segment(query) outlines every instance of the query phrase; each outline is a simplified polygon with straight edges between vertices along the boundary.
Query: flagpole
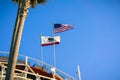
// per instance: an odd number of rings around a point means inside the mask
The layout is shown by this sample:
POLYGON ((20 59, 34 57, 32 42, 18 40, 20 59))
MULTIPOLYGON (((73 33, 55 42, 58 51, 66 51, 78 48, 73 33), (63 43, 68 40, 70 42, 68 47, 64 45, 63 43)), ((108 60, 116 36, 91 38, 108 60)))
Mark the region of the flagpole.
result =
MULTIPOLYGON (((56 67, 56 50, 55 41, 54 44, 54 64, 55 70, 53 74, 53 78, 55 79, 56 67)), ((54 31, 54 27, 55 21, 53 23, 53 36, 55 37, 54 31)))
MULTIPOLYGON (((40 53, 42 64, 43 67, 43 56, 42 45, 40 45, 40 53)), ((42 38, 41 40, 42 34, 40 34, 40 44, 42 44, 42 38)))
POLYGON ((77 71, 78 76, 78 80, 81 80, 80 68, 78 64, 77 69, 78 67, 78 73, 77 71))
MULTIPOLYGON (((54 67, 56 67, 56 47, 54 42, 54 67)), ((55 33, 54 36, 55 38, 55 33)))

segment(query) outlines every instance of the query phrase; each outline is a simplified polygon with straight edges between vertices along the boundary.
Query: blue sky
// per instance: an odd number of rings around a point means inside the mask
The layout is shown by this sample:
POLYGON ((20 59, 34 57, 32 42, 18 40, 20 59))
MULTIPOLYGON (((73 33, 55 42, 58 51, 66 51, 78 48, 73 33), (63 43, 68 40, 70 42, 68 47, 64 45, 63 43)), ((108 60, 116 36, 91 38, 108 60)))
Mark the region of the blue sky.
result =
MULTIPOLYGON (((77 65, 80 65, 82 80, 120 80, 120 26, 120 1, 118 0, 50 0, 44 5, 38 5, 34 8, 30 8, 29 13, 26 19, 23 32, 19 53, 32 57, 39 59, 40 59, 40 34, 53 36, 53 27, 52 22, 59 23, 64 23, 74 25, 75 27, 74 29, 64 32, 56 34, 61 36, 61 43, 58 45, 56 45, 56 60, 57 68, 58 68, 68 73, 77 79, 77 75, 76 73, 77 69, 77 65)), ((14 26, 16 18, 17 10, 17 4, 14 3, 10 0, 2 0, 0 9, 1 13, 0 18, 0 50, 3 51, 9 51, 11 43, 14 26)), ((43 53, 44 61, 52 65, 53 65, 53 46, 48 46, 50 47, 43 47, 43 53)))

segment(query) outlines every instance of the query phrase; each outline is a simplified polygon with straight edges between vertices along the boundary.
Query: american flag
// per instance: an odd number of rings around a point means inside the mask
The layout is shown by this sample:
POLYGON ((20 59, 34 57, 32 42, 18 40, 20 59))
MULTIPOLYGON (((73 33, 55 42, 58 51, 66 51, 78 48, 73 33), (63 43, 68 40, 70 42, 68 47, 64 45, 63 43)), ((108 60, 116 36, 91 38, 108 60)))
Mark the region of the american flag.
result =
POLYGON ((71 29, 73 29, 73 26, 68 24, 54 24, 54 33, 57 33, 65 31, 71 29))

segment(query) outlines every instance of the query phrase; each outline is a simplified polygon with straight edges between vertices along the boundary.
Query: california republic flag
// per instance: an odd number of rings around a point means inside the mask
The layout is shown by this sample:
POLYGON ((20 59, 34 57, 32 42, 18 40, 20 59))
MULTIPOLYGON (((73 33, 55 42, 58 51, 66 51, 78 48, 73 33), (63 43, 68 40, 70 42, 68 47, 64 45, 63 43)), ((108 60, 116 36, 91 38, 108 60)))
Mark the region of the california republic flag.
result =
POLYGON ((60 36, 51 37, 49 36, 41 36, 41 45, 43 46, 47 46, 57 44, 61 43, 60 42, 60 36))

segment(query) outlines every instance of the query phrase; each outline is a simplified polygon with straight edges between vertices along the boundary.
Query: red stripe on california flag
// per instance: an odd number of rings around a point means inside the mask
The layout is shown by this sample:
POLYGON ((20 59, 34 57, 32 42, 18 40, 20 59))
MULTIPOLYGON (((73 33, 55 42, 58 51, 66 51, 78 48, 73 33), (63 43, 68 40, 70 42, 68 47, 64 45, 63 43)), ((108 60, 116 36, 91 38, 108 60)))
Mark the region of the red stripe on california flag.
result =
POLYGON ((60 42, 52 42, 54 43, 50 43, 42 44, 42 46, 48 46, 56 44, 60 44, 60 42))

